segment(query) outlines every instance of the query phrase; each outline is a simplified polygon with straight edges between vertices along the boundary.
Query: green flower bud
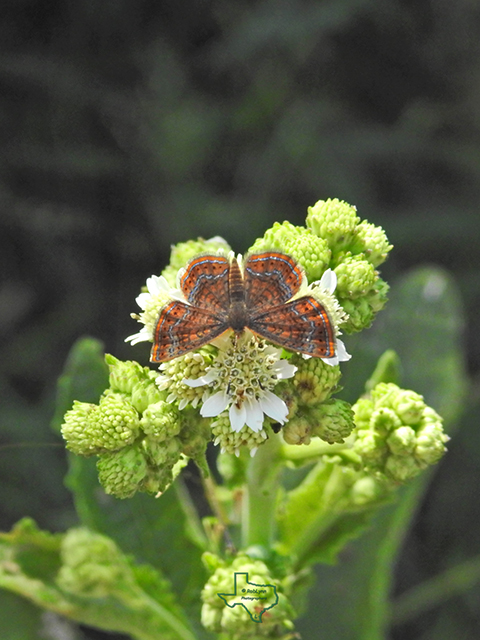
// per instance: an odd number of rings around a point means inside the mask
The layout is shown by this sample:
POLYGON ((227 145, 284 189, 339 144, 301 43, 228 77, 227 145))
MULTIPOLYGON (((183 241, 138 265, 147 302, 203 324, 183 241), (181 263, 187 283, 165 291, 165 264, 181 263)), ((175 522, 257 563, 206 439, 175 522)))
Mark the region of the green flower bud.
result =
POLYGON ((392 406, 403 424, 412 425, 417 425, 421 420, 426 406, 422 396, 410 390, 400 390, 392 402, 392 406))
POLYGON ((222 250, 227 253, 231 250, 230 245, 222 238, 217 236, 207 240, 199 238, 195 241, 193 240, 179 243, 171 248, 170 264, 163 270, 162 274, 170 285, 175 287, 178 270, 183 267, 198 254, 205 253, 217 253, 217 251, 222 250))
POLYGON ((435 423, 426 422, 418 431, 417 435, 415 451, 416 458, 422 463, 426 465, 434 464, 438 462, 446 451, 445 443, 450 439, 443 431, 441 422, 435 423))
POLYGON ((309 282, 319 280, 329 265, 331 253, 326 240, 317 236, 309 230, 303 227, 296 226, 286 221, 281 224, 276 222, 271 229, 267 230, 262 238, 258 239, 248 252, 255 253, 276 249, 292 256, 304 269, 309 282))
POLYGON ((342 261, 334 270, 337 276, 337 286, 336 293, 339 298, 356 298, 364 296, 372 290, 377 278, 377 274, 373 266, 360 254, 355 256, 347 256, 342 261))
POLYGON ((364 465, 373 470, 381 470, 383 467, 388 454, 388 449, 384 439, 382 436, 374 431, 368 430, 362 430, 358 432, 358 436, 354 443, 353 448, 356 453, 360 456, 364 465))
POLYGON ((214 444, 221 446, 221 452, 239 455, 242 447, 247 447, 253 456, 257 449, 267 438, 267 434, 264 429, 257 433, 253 431, 246 425, 238 432, 232 431, 230 420, 228 412, 222 412, 211 424, 211 432, 214 440, 214 444))
POLYGON ((417 476, 424 466, 420 466, 414 457, 402 456, 389 456, 386 461, 384 471, 387 476, 397 482, 405 482, 410 480, 417 476))
POLYGON ((169 439, 177 435, 180 431, 180 418, 178 409, 171 404, 169 404, 164 401, 160 401, 148 406, 145 410, 140 421, 141 428, 145 434, 153 438, 159 442, 169 439))
POLYGON ((105 450, 114 451, 132 443, 136 438, 140 430, 140 425, 138 413, 122 394, 114 393, 108 393, 101 400, 92 420, 89 434, 95 446, 105 450))
POLYGON ((128 394, 132 392, 133 387, 142 379, 145 378, 145 372, 143 367, 134 361, 123 361, 119 360, 110 354, 105 354, 105 360, 109 368, 109 377, 110 387, 112 391, 128 394))
POLYGON ((356 227, 360 220, 356 212, 356 208, 343 201, 336 199, 329 199, 325 201, 320 200, 313 206, 308 208, 308 214, 306 220, 306 226, 316 235, 327 240, 329 246, 335 254, 345 249, 348 249, 355 237, 356 231, 356 227))
POLYGON ((91 421, 94 420, 98 407, 93 404, 74 401, 72 409, 67 412, 64 417, 64 421, 61 428, 61 433, 67 444, 67 449, 78 455, 89 456, 96 454, 101 450, 92 440, 90 432, 91 421))
POLYGON ((154 381, 150 380, 143 380, 133 386, 130 401, 132 405, 139 413, 143 413, 149 405, 153 404, 165 399, 166 395, 165 393, 160 391, 154 381))
POLYGON ((345 438, 349 436, 355 426, 354 415, 350 404, 342 400, 336 399, 321 404, 310 412, 314 426, 312 430, 312 434, 331 444, 336 443, 343 443, 345 438))
POLYGON ((312 423, 310 417, 305 415, 297 414, 294 418, 288 421, 284 426, 282 430, 282 434, 285 441, 288 444, 294 445, 309 444, 311 440, 312 430, 312 423))
POLYGON ((281 583, 272 576, 267 566, 261 560, 253 560, 245 556, 239 556, 233 560, 230 566, 220 566, 208 580, 202 592, 202 622, 207 629, 216 633, 225 633, 244 638, 273 637, 281 637, 282 633, 293 628, 291 619, 296 615, 282 590, 281 583), (265 589, 262 602, 262 606, 270 607, 267 615, 263 615, 260 620, 261 624, 252 625, 252 617, 258 615, 258 603, 249 600, 245 595, 248 585, 263 585, 265 589), (246 607, 235 603, 244 601, 246 607), (238 593, 235 595, 235 585, 238 593), (223 595, 222 599, 219 594, 223 595))
POLYGON ((408 426, 401 426, 395 430, 387 439, 388 446, 391 452, 396 455, 410 455, 414 451, 416 444, 416 435, 414 430, 408 426))
POLYGON ((314 358, 304 359, 300 354, 296 354, 290 359, 290 363, 294 365, 298 368, 293 379, 293 384, 299 399, 299 404, 310 406, 315 406, 329 398, 333 391, 337 388, 341 373, 339 366, 332 366, 327 364, 320 358, 314 358))
POLYGON ((354 411, 354 415, 355 423, 358 429, 365 429, 369 428, 370 424, 370 420, 372 413, 374 409, 374 402, 370 398, 362 397, 353 405, 352 410, 354 411))
POLYGON ((103 598, 125 589, 133 588, 135 583, 132 571, 123 555, 113 541, 107 537, 83 528, 76 528, 68 531, 63 538, 61 550, 62 565, 57 575, 57 583, 62 590, 77 596, 103 598))
POLYGON ((355 239, 351 247, 351 251, 356 254, 363 253, 368 261, 376 268, 385 261, 389 252, 394 246, 389 244, 387 236, 382 228, 364 220, 357 226, 355 239))
POLYGON ((394 429, 399 429, 402 425, 401 420, 395 412, 387 407, 379 407, 372 411, 370 422, 370 427, 374 429, 378 433, 383 436, 394 429))
POLYGON ((360 331, 370 326, 377 313, 383 308, 387 301, 387 296, 389 289, 388 283, 377 277, 373 288, 365 295, 353 299, 346 297, 338 296, 339 303, 348 317, 346 321, 342 324, 342 331, 348 334, 360 331))
POLYGON ((142 449, 135 445, 131 445, 113 453, 108 453, 100 456, 97 464, 97 468, 99 475, 99 480, 106 493, 116 496, 118 498, 128 498, 133 496, 139 488, 147 473, 147 463, 142 449))
POLYGON ((357 430, 353 449, 360 457, 365 469, 381 474, 390 481, 403 482, 410 480, 429 465, 437 462, 446 451, 445 444, 449 439, 443 431, 441 419, 436 412, 425 404, 422 396, 410 390, 401 389, 393 383, 378 383, 372 390, 370 401, 360 400, 354 407, 357 423, 361 422, 362 428, 357 430))

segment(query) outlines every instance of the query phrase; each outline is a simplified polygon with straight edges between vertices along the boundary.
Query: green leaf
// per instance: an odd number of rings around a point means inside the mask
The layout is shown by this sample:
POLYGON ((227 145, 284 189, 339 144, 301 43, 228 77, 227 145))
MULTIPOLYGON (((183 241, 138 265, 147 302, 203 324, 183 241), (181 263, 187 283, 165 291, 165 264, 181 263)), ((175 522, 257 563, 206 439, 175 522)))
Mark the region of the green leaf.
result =
MULTIPOLYGON (((0 533, 0 586, 26 598, 38 606, 66 617, 77 622, 109 631, 120 631, 140 640, 155 640, 160 637, 166 640, 195 640, 195 636, 186 624, 167 583, 150 567, 132 567, 129 559, 116 549, 111 558, 99 567, 97 579, 101 581, 101 591, 83 587, 86 575, 71 557, 64 558, 71 577, 68 583, 59 581, 63 555, 62 545, 66 535, 41 532, 32 520, 24 519, 9 533, 0 533), (117 580, 107 579, 110 570, 117 580)), ((87 544, 98 544, 94 534, 87 534, 87 544)), ((109 545, 109 541, 103 538, 103 544, 109 545)), ((75 553, 75 546, 69 552, 75 553)))

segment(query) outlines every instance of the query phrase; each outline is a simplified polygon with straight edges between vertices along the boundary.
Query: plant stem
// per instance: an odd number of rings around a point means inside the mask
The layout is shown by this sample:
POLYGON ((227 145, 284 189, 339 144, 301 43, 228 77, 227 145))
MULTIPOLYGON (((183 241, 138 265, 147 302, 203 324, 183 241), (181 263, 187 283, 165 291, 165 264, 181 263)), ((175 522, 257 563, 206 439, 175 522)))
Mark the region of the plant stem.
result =
POLYGON ((242 519, 242 547, 246 547, 254 545, 271 546, 275 532, 275 513, 280 474, 282 467, 280 454, 281 444, 278 435, 272 433, 267 442, 260 447, 250 462, 247 473, 247 482, 243 498, 242 519))

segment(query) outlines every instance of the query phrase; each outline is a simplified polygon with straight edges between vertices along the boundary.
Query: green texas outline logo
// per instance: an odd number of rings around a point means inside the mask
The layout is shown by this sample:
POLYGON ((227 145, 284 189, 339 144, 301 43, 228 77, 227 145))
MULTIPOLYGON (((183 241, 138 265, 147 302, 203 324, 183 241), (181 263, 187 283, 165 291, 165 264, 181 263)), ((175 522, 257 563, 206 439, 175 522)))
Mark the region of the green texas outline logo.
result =
POLYGON ((232 608, 238 605, 243 606, 254 622, 261 623, 263 614, 278 604, 278 596, 275 586, 267 584, 263 585, 248 582, 248 573, 234 573, 234 593, 230 594, 217 594, 225 603, 228 607, 232 608))

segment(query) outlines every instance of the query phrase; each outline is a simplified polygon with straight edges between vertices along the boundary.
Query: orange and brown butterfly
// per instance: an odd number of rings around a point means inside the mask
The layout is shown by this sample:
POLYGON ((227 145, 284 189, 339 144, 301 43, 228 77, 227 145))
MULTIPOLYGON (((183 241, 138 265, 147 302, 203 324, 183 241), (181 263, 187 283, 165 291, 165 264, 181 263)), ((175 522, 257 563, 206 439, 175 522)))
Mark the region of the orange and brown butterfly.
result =
MULTIPOLYGON (((306 289, 306 277, 300 265, 290 255, 277 251, 249 254, 244 260, 231 256, 208 254, 198 255, 189 262, 180 276, 179 285, 183 299, 176 297, 162 307, 154 327, 151 361, 160 363, 171 360, 211 342, 227 331, 234 331, 238 336, 247 330, 285 349, 325 359, 330 365, 349 358, 342 342, 336 338, 338 318, 334 319, 332 314, 311 290, 306 289)), ((320 283, 330 294, 335 287, 337 278, 329 269, 320 283)))

